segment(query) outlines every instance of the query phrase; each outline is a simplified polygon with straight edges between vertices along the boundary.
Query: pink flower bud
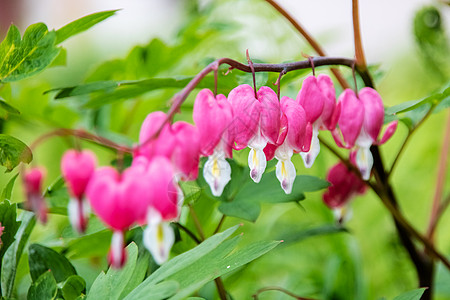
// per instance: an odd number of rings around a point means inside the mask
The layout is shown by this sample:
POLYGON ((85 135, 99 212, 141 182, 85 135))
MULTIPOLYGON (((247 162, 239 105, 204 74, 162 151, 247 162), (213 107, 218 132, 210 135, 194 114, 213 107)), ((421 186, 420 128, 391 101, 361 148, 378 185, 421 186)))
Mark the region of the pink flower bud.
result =
POLYGON ((333 209, 339 208, 343 206, 350 201, 352 197, 358 194, 364 194, 366 190, 366 186, 362 180, 344 164, 340 162, 330 169, 327 175, 327 179, 331 184, 327 191, 323 194, 323 200, 327 206, 333 209))
POLYGON ((63 156, 61 162, 61 167, 62 175, 67 183, 70 194, 74 197, 81 200, 83 196, 88 183, 95 169, 97 162, 95 155, 92 151, 88 150, 84 150, 80 152, 75 150, 67 150, 63 156))
POLYGON ((44 199, 42 193, 42 186, 45 170, 41 168, 33 168, 26 171, 24 177, 24 184, 26 193, 27 205, 28 208, 35 212, 37 219, 41 221, 44 225, 47 221, 47 207, 44 199))

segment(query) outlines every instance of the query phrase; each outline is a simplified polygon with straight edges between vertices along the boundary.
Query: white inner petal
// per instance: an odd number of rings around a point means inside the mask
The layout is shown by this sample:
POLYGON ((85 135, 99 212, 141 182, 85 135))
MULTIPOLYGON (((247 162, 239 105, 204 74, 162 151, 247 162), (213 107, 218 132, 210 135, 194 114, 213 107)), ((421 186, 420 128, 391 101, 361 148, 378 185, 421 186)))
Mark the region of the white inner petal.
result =
POLYGON ((212 155, 208 159, 204 166, 203 171, 203 175, 206 181, 210 187, 211 191, 214 196, 219 197, 222 193, 224 188, 231 179, 231 168, 228 162, 226 161, 224 152, 216 149, 212 155))
POLYGON ((250 148, 250 150, 248 158, 248 163, 250 170, 250 176, 255 183, 259 183, 266 168, 267 164, 266 157, 262 149, 260 149, 250 148))
POLYGON ((143 240, 145 247, 149 250, 153 257, 156 263, 160 265, 164 263, 168 259, 170 252, 175 240, 175 235, 173 230, 167 222, 158 222, 160 223, 151 222, 144 231, 143 236, 143 240))
POLYGON ((124 246, 124 239, 123 232, 119 231, 114 231, 112 236, 111 245, 111 257, 112 259, 111 264, 115 267, 121 267, 124 256, 123 258, 124 252, 123 250, 124 246))
POLYGON ((294 166, 290 159, 286 159, 288 160, 279 160, 276 166, 276 174, 277 178, 280 182, 282 188, 286 194, 290 194, 292 191, 293 184, 295 180, 296 176, 296 171, 294 166))
POLYGON ((78 199, 71 197, 70 196, 68 207, 67 206, 69 220, 71 224, 72 228, 79 232, 81 231, 81 221, 79 217, 80 216, 78 199))
POLYGON ((311 141, 311 146, 309 151, 307 152, 300 152, 300 156, 302 157, 304 164, 306 168, 311 168, 320 151, 320 142, 318 138, 319 131, 318 129, 318 125, 314 123, 313 128, 313 133, 311 141))
POLYGON ((365 180, 369 180, 373 163, 373 159, 372 155, 370 151, 370 145, 366 147, 359 147, 357 151, 356 159, 356 163, 358 168, 361 173, 362 179, 365 180))

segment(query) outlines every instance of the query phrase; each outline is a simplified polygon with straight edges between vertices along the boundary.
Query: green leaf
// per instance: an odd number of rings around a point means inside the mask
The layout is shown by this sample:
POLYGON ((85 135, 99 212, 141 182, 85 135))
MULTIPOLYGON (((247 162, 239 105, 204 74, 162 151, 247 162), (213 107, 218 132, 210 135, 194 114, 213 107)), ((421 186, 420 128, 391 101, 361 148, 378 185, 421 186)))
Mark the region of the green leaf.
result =
POLYGON ((224 242, 213 251, 185 269, 167 278, 178 281, 180 285, 180 291, 170 300, 180 299, 184 299, 207 282, 211 281, 218 277, 230 272, 256 259, 276 247, 281 242, 275 241, 259 241, 246 246, 235 251, 236 247, 242 236, 238 236, 224 242))
POLYGON ((36 281, 39 277, 42 274, 49 270, 51 270, 57 282, 62 282, 66 280, 69 276, 73 275, 77 275, 76 270, 65 256, 51 249, 38 244, 32 244, 29 248, 29 252, 28 258, 29 262, 30 274, 33 281, 36 281))
POLYGON ((11 25, 5 38, 0 45, 0 82, 7 82, 16 81, 33 75, 43 70, 50 65, 52 61, 56 58, 59 53, 60 49, 55 46, 56 35, 54 31, 49 32, 46 25, 42 23, 38 23, 29 26, 26 30, 21 41, 19 29, 15 26, 11 25))
POLYGON ((104 256, 108 251, 110 244, 112 234, 110 230, 105 229, 101 231, 87 235, 82 236, 69 242, 67 247, 65 250, 66 256, 72 259, 84 258, 88 257, 99 256, 104 256))
POLYGON ((20 215, 19 219, 21 222, 20 226, 15 236, 16 239, 9 249, 6 252, 4 256, 1 272, 1 289, 4 296, 8 297, 8 298, 12 296, 17 268, 25 246, 28 241, 30 235, 36 223, 36 219, 34 213, 25 211, 20 215))
POLYGON ((290 243, 297 242, 304 240, 308 238, 322 235, 338 233, 345 232, 349 231, 345 228, 340 226, 330 225, 321 226, 304 230, 293 232, 293 230, 290 230, 283 234, 280 234, 280 238, 283 239, 286 245, 290 243))
POLYGON ((69 201, 70 197, 63 178, 60 175, 46 190, 44 195, 46 199, 49 206, 48 208, 50 213, 56 214, 67 215, 67 208, 69 201))
POLYGON ((70 37, 87 30, 93 26, 106 19, 114 15, 118 10, 111 10, 109 11, 105 11, 91 14, 76 20, 68 24, 56 31, 56 45, 62 42, 70 37))
POLYGON ((86 299, 119 299, 126 288, 129 282, 133 282, 133 276, 136 266, 138 250, 136 243, 131 243, 126 247, 127 253, 127 261, 124 267, 119 270, 110 268, 106 274, 102 272, 97 278, 94 282, 88 295, 86 299))
POLYGON ((55 299, 57 294, 57 285, 54 277, 51 271, 47 271, 42 274, 30 287, 27 297, 28 300, 55 299))
POLYGON ((15 108, 6 102, 5 101, 4 99, 0 97, 0 108, 7 112, 11 114, 18 115, 20 114, 20 111, 15 108))
POLYGON ((6 167, 7 172, 11 171, 21 162, 26 163, 30 163, 33 157, 30 148, 25 144, 21 141, 11 136, 3 134, 0 134, 0 164, 6 167))
POLYGON ((126 299, 137 299, 136 295, 141 295, 142 290, 146 290, 149 286, 153 286, 170 276, 194 263, 203 256, 209 253, 219 246, 220 244, 237 230, 238 226, 234 226, 209 238, 193 249, 175 257, 161 266, 127 296, 126 299))
POLYGON ((60 288, 62 294, 65 300, 74 300, 78 298, 82 293, 85 289, 86 285, 85 280, 81 277, 77 275, 72 275, 67 278, 62 284, 60 288))
POLYGON ((247 220, 254 222, 256 221, 260 213, 261 209, 260 204, 255 202, 239 201, 233 201, 231 202, 222 202, 219 207, 219 211, 223 213, 224 215, 231 216, 247 220))
POLYGON ((420 300, 421 296, 422 296, 426 289, 427 288, 419 288, 421 289, 417 289, 406 292, 394 298, 393 300, 420 300))
POLYGON ((54 59, 49 67, 66 66, 67 64, 67 51, 65 48, 61 48, 61 49, 57 57, 54 59))
POLYGON ((9 200, 11 200, 12 192, 12 190, 14 186, 15 181, 17 178, 19 174, 18 172, 17 174, 12 177, 8 182, 6 186, 4 187, 2 191, 1 198, 2 201, 6 199, 9 200))
POLYGON ((239 190, 235 196, 228 201, 225 201, 220 204, 219 209, 221 212, 227 215, 241 218, 255 222, 260 212, 260 203, 279 203, 297 201, 305 199, 304 192, 311 192, 323 189, 329 186, 327 181, 312 176, 304 175, 298 175, 295 180, 291 194, 287 195, 282 189, 278 180, 272 172, 264 175, 259 184, 249 181, 239 190))
POLYGON ((120 296, 120 300, 124 298, 145 279, 145 276, 149 267, 150 259, 151 256, 147 248, 140 252, 142 253, 138 253, 138 257, 136 262, 136 266, 130 279, 128 283, 122 292, 120 296))
POLYGON ((16 221, 16 213, 17 209, 16 204, 12 204, 6 200, 0 203, 0 223, 3 228, 3 232, 1 238, 2 244, 0 248, 0 263, 7 250, 10 246, 15 240, 15 236, 18 229, 20 225, 20 222, 16 221))
POLYGON ((145 295, 159 282, 167 282, 167 280, 173 280, 179 283, 179 289, 176 294, 169 299, 184 299, 208 282, 216 278, 234 270, 239 267, 250 262, 274 248, 280 242, 272 241, 267 242, 263 241, 254 243, 237 250, 236 247, 240 241, 242 236, 238 236, 228 239, 228 237, 237 229, 237 225, 221 233, 212 236, 196 247, 176 257, 164 264, 128 295, 127 299, 140 299, 145 295))
POLYGON ((130 300, 135 299, 161 300, 167 299, 176 293, 180 285, 175 281, 170 280, 154 285, 147 285, 145 288, 141 289, 139 293, 133 295, 133 298, 128 297, 124 298, 130 300))

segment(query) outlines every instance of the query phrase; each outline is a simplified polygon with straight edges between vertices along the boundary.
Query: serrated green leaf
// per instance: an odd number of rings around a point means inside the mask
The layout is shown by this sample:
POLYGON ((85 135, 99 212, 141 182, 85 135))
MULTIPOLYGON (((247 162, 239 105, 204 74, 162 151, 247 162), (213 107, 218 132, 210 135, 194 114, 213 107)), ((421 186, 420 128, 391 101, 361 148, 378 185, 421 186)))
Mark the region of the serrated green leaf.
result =
POLYGON ((20 113, 21 112, 6 102, 5 101, 4 99, 0 97, 0 108, 7 112, 11 114, 19 115, 20 113))
POLYGON ((85 290, 86 284, 85 280, 81 277, 77 275, 72 275, 67 278, 61 285, 60 289, 63 296, 65 300, 76 300, 82 293, 85 290))
POLYGON ((68 24, 56 31, 56 45, 62 42, 70 37, 87 30, 93 26, 106 19, 114 15, 118 10, 111 10, 109 11, 105 11, 91 14, 76 20, 68 24))
POLYGON ((4 200, 4 201, 0 203, 0 223, 3 228, 3 232, 1 238, 2 244, 0 248, 0 262, 5 254, 5 253, 11 245, 15 240, 15 235, 20 225, 20 222, 16 221, 16 214, 17 209, 16 204, 11 204, 8 200, 4 200))
POLYGON ((395 297, 393 300, 420 300, 422 296, 426 289, 427 288, 419 288, 421 289, 417 289, 413 290, 403 293, 400 295, 395 297))
POLYGON ((69 276, 73 275, 77 275, 76 271, 68 259, 63 255, 51 249, 38 244, 32 244, 29 248, 28 255, 30 274, 33 281, 36 281, 39 277, 42 274, 49 270, 51 270, 57 282, 62 282, 66 280, 69 276))
POLYGON ((56 299, 57 291, 57 285, 54 277, 51 271, 45 271, 30 287, 27 297, 28 300, 56 299))
POLYGON ((12 190, 14 186, 15 181, 17 178, 19 174, 18 172, 17 174, 12 177, 11 178, 8 182, 6 186, 3 188, 1 196, 1 201, 6 200, 11 200, 12 192, 12 190))
POLYGON ((60 49, 55 46, 56 34, 54 31, 48 31, 47 26, 42 23, 38 23, 29 26, 26 30, 21 41, 19 30, 13 25, 10 26, 7 36, 0 45, 0 82, 10 82, 19 80, 33 75, 43 70, 50 65, 52 61, 56 58, 59 53, 60 49))
POLYGON ((6 167, 7 172, 11 171, 21 162, 26 163, 30 163, 33 157, 30 148, 26 144, 14 137, 4 134, 0 134, 0 164, 6 167))
POLYGON ((6 252, 4 256, 1 272, 1 286, 3 295, 9 298, 12 296, 17 268, 25 246, 28 241, 30 235, 36 223, 36 219, 34 213, 25 211, 20 215, 19 220, 21 223, 19 228, 15 236, 16 239, 9 249, 6 252))

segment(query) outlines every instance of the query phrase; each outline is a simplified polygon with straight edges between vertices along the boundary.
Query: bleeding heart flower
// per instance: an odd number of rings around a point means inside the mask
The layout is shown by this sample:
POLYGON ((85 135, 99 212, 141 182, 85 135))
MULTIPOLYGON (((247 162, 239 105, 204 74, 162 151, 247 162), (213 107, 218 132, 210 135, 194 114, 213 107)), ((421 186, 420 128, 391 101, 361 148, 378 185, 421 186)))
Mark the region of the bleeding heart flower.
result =
POLYGON ((233 132, 229 130, 233 117, 233 111, 231 106, 224 95, 219 94, 215 98, 211 91, 207 89, 203 89, 198 94, 195 101, 193 114, 193 118, 199 132, 201 153, 205 156, 209 156, 208 161, 204 164, 203 173, 205 179, 209 185, 214 196, 220 196, 224 188, 231 178, 231 168, 226 158, 232 158, 233 132))
POLYGON ((308 133, 311 137, 309 150, 300 152, 300 154, 304 162, 305 167, 310 168, 313 164, 320 151, 320 143, 318 138, 319 130, 331 130, 335 128, 339 111, 335 109, 336 105, 334 85, 330 77, 324 74, 320 74, 318 77, 312 76, 307 77, 303 82, 302 87, 296 99, 305 110, 307 121, 310 125, 308 127, 308 133))
POLYGON ((305 111, 299 103, 288 97, 283 97, 281 100, 281 109, 283 114, 281 120, 280 135, 277 142, 282 144, 278 146, 271 144, 266 145, 264 152, 269 160, 275 156, 278 160, 276 167, 276 175, 282 187, 286 194, 290 194, 292 190, 293 184, 296 177, 296 171, 291 159, 294 152, 299 152, 309 147, 310 137, 306 135, 306 130, 307 124, 305 111))
MULTIPOLYGON (((345 217, 346 205, 355 195, 364 194, 367 188, 363 181, 343 163, 341 162, 333 166, 329 171, 326 179, 332 184, 323 195, 323 200, 328 207, 334 210, 339 222, 345 217)), ((352 151, 350 160, 354 163, 355 155, 356 153, 352 151)))
POLYGON ((118 268, 122 267, 125 261, 125 254, 123 238, 124 232, 137 221, 145 218, 149 202, 149 197, 152 191, 149 185, 150 179, 144 168, 132 166, 120 174, 113 167, 103 167, 95 171, 86 189, 86 194, 96 215, 114 231, 109 258, 112 266, 118 268))
POLYGON ((178 219, 183 201, 183 194, 176 181, 174 171, 170 162, 164 157, 155 157, 150 163, 147 171, 150 177, 149 183, 151 192, 148 210, 147 211, 147 226, 144 232, 144 244, 151 253, 156 263, 161 264, 167 260, 172 246, 175 240, 173 229, 169 226, 168 222, 178 219))
POLYGON ((44 225, 47 221, 47 206, 45 202, 44 198, 42 194, 42 186, 45 170, 41 168, 33 168, 26 171, 24 177, 23 177, 26 194, 27 204, 28 208, 35 212, 37 219, 41 221, 44 225))
POLYGON ((85 232, 87 225, 89 213, 89 205, 84 199, 85 190, 94 171, 96 166, 96 159, 95 155, 92 151, 86 150, 79 152, 75 150, 68 150, 64 155, 61 162, 61 167, 62 175, 68 185, 68 189, 71 196, 69 202, 68 209, 69 217, 72 227, 81 233, 85 232))
POLYGON ((265 170, 267 164, 265 155, 263 151, 267 143, 276 144, 278 139, 280 129, 281 115, 280 105, 276 94, 271 88, 262 86, 255 95, 253 88, 248 85, 244 84, 233 89, 230 93, 228 99, 233 107, 234 119, 231 127, 233 132, 235 142, 234 149, 239 150, 249 146, 250 150, 248 161, 250 169, 250 175, 254 182, 259 182, 265 170))
POLYGON ((176 141, 172 156, 172 160, 177 171, 181 173, 180 179, 185 181, 197 179, 198 175, 200 148, 199 132, 196 127, 191 124, 180 121, 174 123, 172 126, 172 131, 176 141))
POLYGON ((333 131, 333 136, 336 142, 339 147, 352 148, 356 146, 357 150, 356 163, 364 180, 369 180, 373 164, 373 158, 369 148, 373 145, 379 145, 384 143, 392 136, 396 129, 398 121, 391 122, 388 126, 381 140, 377 140, 384 122, 384 109, 381 97, 374 89, 368 87, 361 89, 358 98, 352 90, 346 89, 339 98, 338 106, 340 106, 341 114, 338 123, 344 142, 341 141, 339 133, 337 129, 333 131))
POLYGON ((143 155, 150 159, 155 156, 164 156, 170 158, 172 155, 176 142, 176 140, 168 123, 165 124, 161 130, 157 138, 150 140, 157 132, 159 129, 167 119, 167 116, 164 112, 158 111, 149 114, 144 121, 141 127, 139 136, 139 140, 140 146, 136 149, 137 151, 136 156, 143 155))

